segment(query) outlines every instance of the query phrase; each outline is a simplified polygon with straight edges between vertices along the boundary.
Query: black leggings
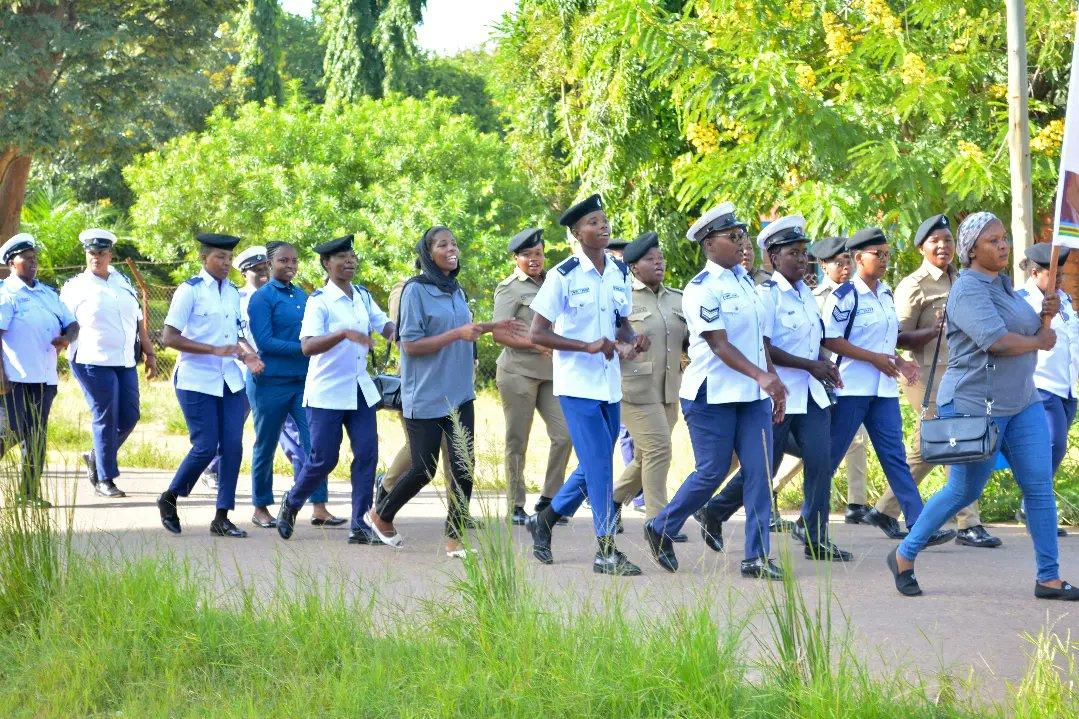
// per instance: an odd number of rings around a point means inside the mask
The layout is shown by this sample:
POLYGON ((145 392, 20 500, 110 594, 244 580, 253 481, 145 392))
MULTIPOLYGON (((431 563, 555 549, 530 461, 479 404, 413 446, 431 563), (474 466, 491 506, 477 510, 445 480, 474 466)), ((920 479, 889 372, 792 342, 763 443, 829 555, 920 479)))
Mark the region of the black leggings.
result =
POLYGON ((443 435, 446 436, 452 476, 447 494, 449 506, 444 535, 451 538, 460 538, 465 528, 465 521, 469 516, 469 503, 472 496, 474 463, 474 402, 470 400, 459 406, 457 412, 467 448, 467 455, 454 436, 454 425, 450 416, 431 419, 404 419, 411 449, 412 467, 397 483, 376 509, 380 518, 391 523, 401 508, 429 483, 436 472, 443 435))

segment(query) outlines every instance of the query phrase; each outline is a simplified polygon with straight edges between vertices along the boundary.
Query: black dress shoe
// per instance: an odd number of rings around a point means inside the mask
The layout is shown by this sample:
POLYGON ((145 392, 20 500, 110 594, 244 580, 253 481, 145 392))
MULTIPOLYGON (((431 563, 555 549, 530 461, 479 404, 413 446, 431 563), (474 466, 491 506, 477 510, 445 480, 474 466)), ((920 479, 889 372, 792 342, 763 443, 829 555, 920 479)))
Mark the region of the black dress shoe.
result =
POLYGON ((157 504, 159 511, 162 524, 165 529, 175 534, 181 534, 181 526, 174 500, 168 499, 162 494, 157 500, 157 504))
POLYGON ((211 534, 218 536, 223 536, 235 538, 245 538, 247 535, 246 531, 240 529, 227 518, 219 520, 216 519, 211 522, 210 529, 211 534))
POLYGON ((793 525, 790 532, 792 537, 804 545, 808 543, 808 539, 803 518, 800 517, 793 525))
POLYGON ((98 475, 96 463, 96 453, 92 448, 90 451, 82 453, 82 459, 86 466, 86 477, 97 490, 98 479, 98 475))
POLYGON ((723 551, 722 523, 714 519, 706 508, 702 508, 693 514, 693 518, 699 523, 702 538, 707 546, 714 551, 719 552, 723 551))
POLYGON ((688 536, 685 532, 680 532, 670 537, 671 541, 675 543, 688 543, 688 536))
MULTIPOLYGON (((534 512, 538 514, 551 504, 551 499, 541 496, 534 506, 534 512)), ((569 517, 563 516, 557 520, 557 525, 567 525, 569 522, 569 517)))
POLYGON ((987 548, 996 548, 1002 546, 1002 540, 999 538, 990 534, 982 525, 977 525, 972 527, 958 530, 955 540, 957 544, 974 547, 987 548))
POLYGON ((268 521, 260 520, 257 516, 253 515, 251 520, 254 525, 261 528, 268 529, 277 527, 277 520, 271 517, 268 521))
POLYGON ((651 521, 644 524, 644 534, 651 553, 656 562, 664 569, 672 573, 678 570, 678 561, 671 545, 670 537, 660 535, 654 528, 651 521))
POLYGON ((539 521, 538 515, 533 515, 528 517, 525 526, 532 538, 533 542, 533 556, 543 564, 553 564, 553 555, 551 549, 551 530, 544 523, 539 521))
POLYGON ((108 498, 122 498, 127 496, 125 492, 116 487, 112 481, 107 481, 105 482, 98 482, 95 487, 95 493, 100 496, 108 498))
POLYGON ((849 562, 853 560, 853 553, 841 549, 832 542, 829 541, 822 544, 813 544, 807 543, 804 548, 804 554, 806 558, 816 560, 838 562, 849 562))
POLYGON ((1057 536, 1060 537, 1064 537, 1068 536, 1068 532, 1065 528, 1058 526, 1057 531, 1057 536))
POLYGON ((349 544, 370 545, 382 545, 383 543, 374 532, 368 529, 361 527, 350 531, 348 542, 349 544))
POLYGON ((740 566, 741 576, 748 578, 752 578, 776 580, 781 580, 785 577, 783 572, 770 558, 765 557, 761 558, 742 560, 740 566))
POLYGON ((515 506, 510 517, 511 523, 516 526, 522 526, 526 523, 528 516, 523 507, 515 506))
POLYGON ((867 524, 866 515, 872 509, 868 505, 860 504, 848 504, 844 517, 844 522, 848 524, 867 524))
POLYGON ((949 530, 939 529, 928 537, 926 544, 927 547, 940 545, 951 541, 956 538, 957 534, 955 530, 947 529, 949 530))
POLYGON ((1065 581, 1060 588, 1053 588, 1037 583, 1035 585, 1034 594, 1036 598, 1070 601, 1079 601, 1079 588, 1065 581))
POLYGON ((889 539, 902 539, 906 537, 908 532, 901 529, 899 525, 898 520, 882 513, 878 512, 875 508, 871 508, 865 515, 866 523, 877 527, 882 530, 889 539))
POLYGON ((348 520, 331 515, 329 518, 312 518, 311 523, 314 526, 339 526, 344 524, 348 520))
POLYGON ((287 501, 282 500, 278 516, 276 520, 276 526, 280 537, 286 540, 290 538, 294 531, 298 509, 294 509, 288 505, 287 501))
POLYGON ((619 576, 638 576, 642 573, 640 568, 629 560, 623 553, 616 549, 606 555, 601 552, 597 552, 594 559, 593 568, 594 573, 619 576))
POLYGON ((917 596, 923 594, 915 575, 913 568, 900 572, 898 568, 897 559, 897 547, 889 553, 886 558, 886 563, 893 575, 895 584, 897 591, 905 596, 917 596))

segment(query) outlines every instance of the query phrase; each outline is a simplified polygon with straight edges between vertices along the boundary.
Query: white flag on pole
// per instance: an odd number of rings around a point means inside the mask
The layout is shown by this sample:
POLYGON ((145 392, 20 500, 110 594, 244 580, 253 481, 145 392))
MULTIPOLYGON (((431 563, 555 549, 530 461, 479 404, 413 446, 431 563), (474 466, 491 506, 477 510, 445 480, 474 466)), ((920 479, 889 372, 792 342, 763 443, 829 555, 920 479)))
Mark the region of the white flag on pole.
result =
POLYGON ((1054 244, 1079 249, 1079 15, 1077 21, 1068 94, 1056 204, 1055 221, 1053 240, 1054 244))

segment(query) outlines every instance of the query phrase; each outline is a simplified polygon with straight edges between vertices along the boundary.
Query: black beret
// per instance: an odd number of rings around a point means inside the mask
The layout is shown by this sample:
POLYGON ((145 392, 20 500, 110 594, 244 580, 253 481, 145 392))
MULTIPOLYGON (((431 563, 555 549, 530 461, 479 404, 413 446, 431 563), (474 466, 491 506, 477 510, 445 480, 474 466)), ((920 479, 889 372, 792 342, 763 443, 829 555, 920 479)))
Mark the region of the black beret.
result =
POLYGON ((639 236, 627 245, 623 253, 623 258, 624 262, 631 264, 638 261, 653 248, 657 248, 660 246, 658 234, 653 231, 648 231, 639 236))
POLYGON ((630 243, 630 242, 621 238, 613 238, 608 241, 607 249, 612 250, 624 250, 630 243))
POLYGON ((867 227, 860 230, 848 239, 845 246, 848 251, 852 251, 866 247, 884 244, 887 244, 887 239, 884 233, 880 228, 874 227, 867 227))
POLYGON ((241 240, 237 237, 225 234, 211 233, 201 233, 196 236, 197 241, 205 246, 217 249, 232 250, 241 240))
POLYGON ((847 252, 846 246, 847 238, 841 237, 828 237, 817 241, 808 246, 808 253, 820 261, 827 261, 841 254, 847 252))
MULTIPOLYGON (((1050 267, 1052 249, 1053 245, 1049 243, 1036 243, 1026 248, 1024 254, 1028 259, 1045 269, 1050 267)), ((1066 247, 1060 247, 1058 261, 1058 266, 1062 266, 1067 259, 1070 249, 1066 247)))
POLYGON ((321 256, 331 255, 352 248, 354 239, 354 234, 349 234, 344 236, 325 242, 314 247, 315 253, 321 256))
POLYGON ((597 194, 594 194, 566 210, 559 219, 559 224, 566 227, 572 227, 575 223, 586 215, 593 212, 603 209, 601 197, 597 194))
POLYGON ((939 229, 946 229, 950 230, 950 223, 948 217, 943 214, 938 214, 926 219, 918 228, 915 234, 914 239, 916 247, 919 247, 932 232, 939 229))
POLYGON ((536 228, 527 228, 517 233, 508 243, 508 251, 515 253, 535 247, 543 242, 542 235, 542 229, 536 228))

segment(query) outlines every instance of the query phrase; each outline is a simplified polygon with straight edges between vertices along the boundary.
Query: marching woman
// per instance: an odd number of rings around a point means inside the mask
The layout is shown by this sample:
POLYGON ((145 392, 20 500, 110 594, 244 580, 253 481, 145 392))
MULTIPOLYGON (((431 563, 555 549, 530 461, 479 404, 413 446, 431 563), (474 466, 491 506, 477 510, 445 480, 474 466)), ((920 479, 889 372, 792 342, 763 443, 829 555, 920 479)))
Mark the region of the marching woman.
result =
MULTIPOLYGON (((769 356, 788 392, 785 415, 773 429, 772 457, 781 458, 790 435, 801 449, 804 471, 804 498, 802 514, 805 536, 804 555, 811 559, 846 562, 854 557, 831 542, 828 531, 828 522, 832 476, 830 431, 832 404, 826 388, 842 387, 837 366, 822 354, 823 327, 815 297, 803 281, 808 263, 803 217, 796 215, 781 218, 769 223, 757 237, 776 272, 758 288, 765 309, 766 339, 769 356)), ((722 522, 728 520, 742 505, 744 474, 740 472, 706 505, 704 529, 714 536, 718 535, 722 522)), ((771 469, 774 476, 780 462, 773 461, 771 469)))
MULTIPOLYGON (((294 531, 296 515, 305 502, 319 492, 325 498, 328 476, 338 462, 343 431, 348 433, 353 458, 350 469, 352 508, 349 544, 379 544, 363 516, 371 508, 378 454, 376 412, 380 396, 366 369, 372 333, 379 331, 388 342, 394 338, 396 328, 363 285, 353 284, 358 263, 353 247, 354 235, 348 235, 314 247, 328 276, 328 283, 307 300, 298 334, 302 354, 310 358, 303 389, 302 403, 307 409, 306 425, 310 427, 310 452, 293 486, 283 499, 277 521, 277 529, 282 538, 289 539, 294 531)), ((281 423, 280 419, 267 429, 268 437, 265 441, 270 453, 281 423)), ((272 388, 275 394, 284 392, 281 388, 272 388)), ((301 362, 292 361, 295 369, 301 362)))
POLYGON ((400 549, 404 540, 392 525, 398 511, 432 480, 438 464, 440 449, 445 437, 451 460, 452 478, 447 492, 448 512, 445 527, 445 551, 449 557, 465 557, 461 539, 470 520, 469 509, 473 483, 474 381, 474 343, 481 335, 497 328, 509 330, 517 321, 474 323, 465 295, 457 281, 460 268, 460 254, 455 235, 443 225, 429 228, 416 246, 422 271, 404 286, 400 309, 401 383, 402 410, 412 456, 411 468, 365 517, 381 541, 400 549), (465 446, 454 440, 454 417, 463 429, 465 446))
MULTIPOLYGON (((634 439, 633 455, 614 487, 614 498, 620 517, 621 507, 643 489, 646 519, 652 519, 667 503, 667 477, 672 457, 671 435, 678 420, 678 394, 682 376, 681 357, 688 340, 688 331, 682 308, 682 292, 664 285, 665 263, 657 232, 645 232, 625 248, 623 256, 631 271, 632 298, 633 310, 628 319, 635 333, 650 338, 650 348, 622 365, 622 393, 621 419, 634 439)), ((673 539, 685 541, 683 534, 673 539)))
MULTIPOLYGON (((528 516, 524 509, 526 488, 524 475, 526 450, 535 413, 539 413, 544 422, 550 442, 545 479, 535 511, 541 511, 562 486, 572 447, 567 427, 557 399, 553 394, 551 350, 533 343, 526 337, 510 331, 496 330, 492 338, 504 347, 497 360, 496 381, 506 422, 505 434, 507 491, 512 524, 523 525, 528 516)), ((542 229, 530 228, 520 232, 510 240, 508 250, 513 253, 516 265, 514 272, 497 286, 494 293, 493 321, 516 319, 529 328, 535 313, 530 306, 546 278, 542 229)))
POLYGON ((17 502, 44 509, 52 505, 41 496, 40 483, 45 464, 47 422, 58 386, 57 355, 78 337, 79 325, 53 289, 36 279, 39 245, 30 233, 20 233, 7 240, 0 248, 0 260, 10 268, 10 274, 0 284, 0 344, 2 348, 2 364, 0 368, 0 390, 10 430, 0 442, 0 456, 14 444, 22 444, 22 457, 17 502))
POLYGON ((593 195, 564 212, 559 221, 579 244, 579 249, 551 272, 531 305, 535 313, 530 334, 531 342, 554 350, 554 392, 559 399, 580 464, 545 509, 528 518, 525 525, 533 539, 533 555, 544 564, 554 563, 551 548, 552 529, 563 517, 572 516, 587 495, 591 504, 594 528, 599 547, 593 562, 593 572, 610 575, 637 576, 642 571, 614 546, 616 526, 613 498, 613 452, 620 425, 621 376, 619 359, 631 359, 650 346, 646 335, 635 335, 627 319, 633 307, 627 267, 606 252, 610 238, 610 226, 598 195, 593 195))
POLYGON ((680 388, 681 408, 688 424, 696 466, 669 503, 643 530, 655 561, 672 573, 679 568, 671 540, 687 519, 706 504, 725 477, 735 452, 742 465, 746 514, 745 535, 745 558, 741 563, 741 574, 747 577, 779 579, 784 575, 769 557, 770 476, 772 424, 783 420, 787 389, 774 370, 765 343, 769 322, 764 305, 743 262, 746 225, 736 217, 733 204, 726 202, 706 212, 687 232, 687 239, 699 243, 707 261, 704 270, 690 281, 683 296, 683 308, 690 334, 689 363, 680 388))
POLYGON ((242 457, 242 433, 247 404, 242 373, 234 360, 238 359, 255 375, 262 371, 263 363, 247 342, 240 338, 240 299, 237 289, 228 279, 233 249, 240 241, 238 237, 204 232, 197 236, 202 272, 178 286, 174 294, 164 324, 163 343, 180 352, 172 378, 176 394, 187 424, 192 447, 178 468, 169 487, 157 500, 162 524, 170 532, 180 534, 181 525, 177 511, 177 498, 188 496, 202 473, 220 450, 221 458, 218 480, 216 512, 209 529, 213 535, 241 538, 247 534, 235 526, 227 516, 235 504, 235 490, 242 457))
MULTIPOLYGON (((1053 317, 1051 326, 1058 339, 1051 350, 1038 350, 1034 381, 1046 413, 1050 435, 1052 469, 1054 478, 1067 451, 1069 429, 1076 415, 1076 384, 1079 379, 1079 323, 1069 296, 1058 288, 1057 294, 1060 299, 1060 309, 1053 317)), ((1049 282, 1051 245, 1039 242, 1026 249, 1022 268, 1030 274, 1022 289, 1017 292, 1036 311, 1040 311, 1049 282)), ((1069 252, 1068 248, 1060 248, 1056 282, 1058 287, 1069 252)), ((1066 530, 1058 526, 1058 536, 1067 536, 1066 530)))
POLYGON ((118 451, 133 430, 140 417, 137 345, 145 357, 147 379, 157 375, 156 358, 136 293, 127 279, 110 265, 116 236, 110 231, 94 228, 80 232, 79 239, 85 251, 87 269, 64 284, 59 297, 80 324, 80 336, 68 349, 72 373, 78 382, 91 409, 93 449, 83 455, 89 477, 98 495, 111 498, 127 496, 114 483, 120 473, 117 462, 118 451))
MULTIPOLYGON (((825 347, 841 357, 840 367, 843 383, 837 390, 837 402, 832 413, 831 462, 833 474, 843 459, 860 425, 864 426, 909 528, 917 520, 923 505, 906 459, 897 378, 902 377, 910 384, 919 380, 919 367, 896 354, 899 325, 892 291, 882 280, 887 270, 890 252, 885 235, 879 228, 869 227, 858 231, 847 242, 855 270, 851 280, 837 288, 827 300, 822 313, 825 329, 825 347)), ((871 512, 866 517, 890 537, 904 536, 895 519, 871 512)), ((933 546, 955 539, 956 531, 937 531, 928 539, 933 546)))
MULTIPOLYGON (((1078 601, 1079 588, 1061 579, 1058 565, 1057 510, 1052 477, 1052 447, 1045 409, 1034 380, 1040 351, 1051 351, 1059 338, 1051 328, 1042 326, 1042 317, 1056 317, 1062 308, 1059 294, 1044 297, 1036 309, 1014 291, 1006 272, 1009 264, 1010 246, 1003 223, 990 212, 975 212, 965 219, 958 230, 957 253, 963 269, 955 281, 947 303, 948 367, 937 391, 939 417, 989 414, 999 430, 998 446, 1011 467, 1026 504, 1029 531, 1034 547, 1036 569, 1035 598, 1078 601)), ((997 460, 993 452, 986 460, 949 465, 947 485, 930 498, 906 539, 886 557, 898 591, 907 597, 923 593, 914 572, 914 561, 936 531, 955 513, 979 497, 997 460)))

